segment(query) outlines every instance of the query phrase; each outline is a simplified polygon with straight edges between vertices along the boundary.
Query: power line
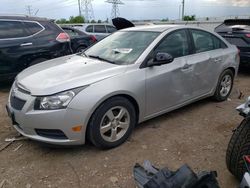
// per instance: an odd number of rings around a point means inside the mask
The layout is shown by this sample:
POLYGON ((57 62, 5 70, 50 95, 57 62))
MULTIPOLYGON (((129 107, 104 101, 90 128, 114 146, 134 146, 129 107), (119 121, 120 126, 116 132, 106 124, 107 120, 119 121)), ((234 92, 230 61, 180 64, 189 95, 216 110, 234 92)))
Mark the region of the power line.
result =
POLYGON ((81 0, 81 9, 84 14, 84 17, 87 22, 88 22, 92 19, 94 19, 94 13, 92 5, 92 1, 94 0, 81 0))
POLYGON ((118 6, 122 4, 125 4, 120 0, 108 0, 105 2, 113 4, 112 5, 111 18, 115 18, 119 16, 119 7, 118 6))
POLYGON ((29 16, 31 16, 33 11, 32 8, 32 6, 31 5, 27 5, 26 7, 26 11, 29 16))

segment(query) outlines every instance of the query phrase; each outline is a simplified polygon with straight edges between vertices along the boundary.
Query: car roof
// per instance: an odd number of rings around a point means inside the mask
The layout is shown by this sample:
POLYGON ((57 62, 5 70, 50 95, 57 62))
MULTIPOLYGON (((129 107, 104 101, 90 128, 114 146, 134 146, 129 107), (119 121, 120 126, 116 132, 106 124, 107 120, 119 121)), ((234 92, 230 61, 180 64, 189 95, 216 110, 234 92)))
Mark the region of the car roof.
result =
POLYGON ((52 19, 43 18, 39 17, 35 17, 24 15, 0 15, 0 19, 16 20, 32 21, 55 21, 52 19))
POLYGON ((159 32, 163 32, 170 29, 175 28, 189 28, 189 27, 181 25, 178 25, 170 24, 168 25, 151 25, 139 26, 127 28, 122 30, 123 31, 144 31, 159 32))

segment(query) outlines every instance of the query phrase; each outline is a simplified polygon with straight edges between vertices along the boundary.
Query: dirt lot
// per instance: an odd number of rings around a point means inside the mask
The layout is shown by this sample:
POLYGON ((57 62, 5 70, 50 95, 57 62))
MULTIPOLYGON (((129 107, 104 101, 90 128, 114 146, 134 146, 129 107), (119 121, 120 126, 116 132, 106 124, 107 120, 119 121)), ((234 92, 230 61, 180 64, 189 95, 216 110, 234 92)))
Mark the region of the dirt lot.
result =
MULTIPOLYGON (((0 184, 3 180, 7 180, 3 187, 101 187, 135 187, 132 175, 132 170, 133 166, 136 162, 141 163, 146 159, 150 160, 155 164, 160 167, 168 166, 170 169, 175 170, 185 163, 189 164, 195 171, 204 170, 216 170, 219 176, 219 180, 221 187, 226 188, 236 187, 238 183, 234 178, 227 170, 225 164, 225 151, 233 129, 239 124, 241 118, 234 109, 238 104, 242 103, 245 99, 237 100, 237 90, 243 91, 245 97, 250 95, 250 72, 241 73, 236 81, 234 90, 230 100, 222 103, 216 103, 209 99, 204 100, 146 122, 136 127, 131 138, 126 143, 119 147, 108 151, 101 151, 90 145, 71 148, 50 148, 34 141, 26 140, 15 142, 0 152, 0 184)), ((0 91, 0 148, 6 145, 5 138, 10 138, 16 135, 16 131, 13 129, 5 111, 5 106, 9 89, 9 86, 1 86, 0 91)))

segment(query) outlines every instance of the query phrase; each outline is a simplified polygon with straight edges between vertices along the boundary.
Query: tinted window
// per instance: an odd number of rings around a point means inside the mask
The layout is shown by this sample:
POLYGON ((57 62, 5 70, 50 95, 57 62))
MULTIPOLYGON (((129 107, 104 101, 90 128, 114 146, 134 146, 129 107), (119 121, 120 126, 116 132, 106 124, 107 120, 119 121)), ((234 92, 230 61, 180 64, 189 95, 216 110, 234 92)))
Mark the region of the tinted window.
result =
POLYGON ((94 28, 94 32, 97 33, 106 33, 106 29, 104 25, 95 25, 94 28))
POLYGON ((118 30, 114 27, 108 25, 106 26, 108 33, 112 33, 118 30))
POLYGON ((207 32, 199 30, 191 30, 192 35, 195 47, 196 53, 197 53, 213 50, 214 48, 213 39, 211 34, 207 32))
POLYGON ((31 35, 35 34, 43 30, 43 28, 38 24, 34 22, 25 22, 23 23, 26 29, 28 30, 30 36, 31 35))
POLYGON ((86 31, 87 32, 93 32, 93 26, 91 25, 89 26, 87 26, 86 31))
POLYGON ((156 54, 158 52, 165 52, 170 54, 175 58, 187 55, 189 54, 188 40, 187 37, 185 30, 180 30, 178 31, 177 31, 168 35, 160 44, 155 50, 156 54))
POLYGON ((25 30, 23 26, 22 22, 18 21, 0 21, 0 39, 17 38, 21 37, 25 37, 28 36, 28 35, 25 30))

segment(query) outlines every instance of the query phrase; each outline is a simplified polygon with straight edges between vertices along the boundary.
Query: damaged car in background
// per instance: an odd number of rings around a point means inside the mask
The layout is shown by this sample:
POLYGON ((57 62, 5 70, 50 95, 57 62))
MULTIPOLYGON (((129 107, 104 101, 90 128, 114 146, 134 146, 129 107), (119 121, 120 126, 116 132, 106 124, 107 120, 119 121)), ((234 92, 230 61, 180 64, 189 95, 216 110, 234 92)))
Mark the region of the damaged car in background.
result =
POLYGON ((112 148, 124 143, 131 134, 135 125, 142 122, 207 97, 212 97, 218 101, 225 101, 230 94, 239 64, 239 56, 237 48, 229 43, 217 34, 193 27, 171 25, 163 26, 147 26, 127 28, 116 32, 90 47, 85 52, 48 61, 31 67, 18 74, 11 90, 7 106, 7 110, 17 131, 28 138, 52 144, 69 145, 80 145, 85 143, 87 139, 96 146, 100 148, 112 148))

